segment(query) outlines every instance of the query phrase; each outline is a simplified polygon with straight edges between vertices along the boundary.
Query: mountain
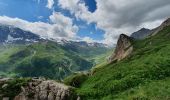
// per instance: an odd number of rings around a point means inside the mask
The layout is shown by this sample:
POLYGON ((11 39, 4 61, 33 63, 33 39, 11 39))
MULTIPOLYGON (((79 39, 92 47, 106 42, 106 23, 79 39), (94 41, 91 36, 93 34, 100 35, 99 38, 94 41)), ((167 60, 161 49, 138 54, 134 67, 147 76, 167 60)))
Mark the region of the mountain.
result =
POLYGON ((106 48, 92 47, 90 46, 89 48, 84 46, 80 48, 78 47, 70 48, 73 47, 74 46, 70 45, 71 47, 67 46, 63 46, 54 42, 50 41, 45 41, 43 42, 38 42, 28 45, 25 46, 21 45, 16 45, 12 44, 12 45, 1 46, 2 52, 0 53, 0 57, 5 58, 0 60, 0 66, 1 72, 0 70, 1 75, 7 76, 11 75, 14 76, 33 77, 37 77, 42 76, 47 78, 58 79, 62 79, 67 76, 77 71, 85 71, 90 69, 94 66, 96 65, 95 58, 95 57, 105 53, 110 50, 106 48), (87 49, 90 51, 85 51, 82 49, 87 49), (92 52, 96 52, 95 54, 91 55, 92 52), (82 52, 77 52, 77 50, 79 50, 82 52))
POLYGON ((143 39, 147 37, 152 36, 156 34, 160 31, 165 27, 170 25, 170 18, 167 19, 167 20, 163 22, 160 26, 156 28, 151 30, 149 29, 143 28, 136 32, 132 33, 130 37, 132 37, 136 39, 143 39))
POLYGON ((84 57, 91 59, 96 58, 94 57, 101 55, 99 54, 103 54, 103 52, 108 51, 110 49, 106 44, 94 42, 92 43, 88 43, 84 41, 74 42, 76 41, 63 41, 65 42, 61 41, 63 42, 62 45, 65 49, 72 51, 73 51, 80 54, 84 57))
POLYGON ((162 23, 159 27, 155 28, 153 32, 152 31, 151 36, 154 36, 155 35, 160 31, 166 27, 170 25, 170 18, 167 19, 167 20, 162 23))
POLYGON ((0 57, 4 59, 0 59, 0 76, 5 77, 40 77, 40 76, 48 78, 61 80, 72 73, 79 71, 87 71, 97 64, 100 63, 96 58, 101 55, 104 54, 110 50, 107 46, 101 43, 89 43, 82 41, 78 42, 74 41, 68 41, 64 40, 60 41, 56 41, 47 39, 43 39, 37 35, 33 33, 11 26, 1 25, 0 28, 0 57))
POLYGON ((152 30, 144 28, 140 29, 139 31, 132 33, 130 37, 132 37, 136 39, 143 39, 147 37, 151 34, 152 30))
POLYGON ((115 56, 120 49, 121 54, 126 53, 127 47, 133 47, 133 51, 128 54, 128 56, 124 57, 116 62, 113 61, 109 63, 94 69, 89 73, 81 73, 75 74, 66 78, 64 82, 69 85, 76 87, 76 93, 84 100, 139 100, 137 99, 144 100, 165 100, 169 98, 170 88, 170 61, 170 51, 169 53, 170 47, 170 25, 166 23, 170 23, 169 18, 156 30, 153 32, 154 34, 145 39, 139 40, 132 39, 130 43, 127 40, 128 37, 124 35, 121 35, 118 41, 117 47, 119 49, 114 52, 115 56), (127 44, 122 44, 122 48, 120 45, 123 41, 127 41, 127 44))
POLYGON ((15 26, 0 25, 0 41, 1 45, 3 43, 15 43, 19 44, 32 43, 37 42, 41 40, 41 38, 37 35, 28 31, 25 31, 19 28, 13 27, 15 26))

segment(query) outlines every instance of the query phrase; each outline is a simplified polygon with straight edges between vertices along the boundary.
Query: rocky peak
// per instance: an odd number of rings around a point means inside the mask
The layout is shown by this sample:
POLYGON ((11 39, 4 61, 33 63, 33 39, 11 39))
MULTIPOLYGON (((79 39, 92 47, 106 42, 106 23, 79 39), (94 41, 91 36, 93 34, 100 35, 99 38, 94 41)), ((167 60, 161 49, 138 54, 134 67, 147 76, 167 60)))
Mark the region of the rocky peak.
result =
POLYGON ((132 38, 127 36, 128 35, 122 34, 121 34, 117 42, 117 45, 115 50, 113 54, 114 55, 111 55, 110 59, 109 57, 109 62, 115 61, 119 61, 123 59, 129 55, 129 53, 130 55, 133 50, 132 42, 132 38))
POLYGON ((159 31, 163 30, 165 27, 170 26, 170 18, 169 18, 163 22, 160 26, 155 29, 154 30, 152 34, 152 36, 156 35, 159 31))

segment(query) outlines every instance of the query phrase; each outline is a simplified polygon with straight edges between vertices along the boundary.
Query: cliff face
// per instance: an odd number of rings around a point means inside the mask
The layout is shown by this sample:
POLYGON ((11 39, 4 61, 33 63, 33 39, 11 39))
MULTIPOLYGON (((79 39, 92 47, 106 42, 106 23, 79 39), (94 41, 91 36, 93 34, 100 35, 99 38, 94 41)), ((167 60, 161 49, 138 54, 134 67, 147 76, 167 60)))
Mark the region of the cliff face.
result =
POLYGON ((168 26, 170 26, 170 18, 169 18, 163 22, 160 26, 153 30, 152 34, 150 35, 152 36, 156 35, 159 31, 164 30, 162 29, 168 26))
MULTIPOLYGON (((70 100, 74 99, 75 100, 77 97, 75 99, 72 91, 72 87, 67 86, 65 85, 52 80, 38 79, 32 79, 26 84, 28 85, 20 86, 21 90, 19 94, 13 98, 11 99, 18 100, 70 100)), ((0 79, 0 83, 5 85, 1 85, 3 86, 3 89, 7 89, 9 88, 5 88, 9 86, 8 84, 8 80, 4 81, 5 80, 1 81, 0 79)), ((8 100, 12 98, 8 97, 2 97, 3 99, 7 99, 8 100)), ((16 83, 19 84, 21 83, 16 83)), ((15 91, 17 90, 12 90, 15 91)), ((13 80, 12 78, 11 80, 13 80)), ((1 95, 3 95, 2 93, 1 95)))
POLYGON ((113 56, 112 54, 110 58, 109 57, 109 62, 115 61, 119 61, 123 59, 129 55, 129 53, 130 55, 133 50, 132 42, 132 38, 131 38, 124 34, 121 34, 118 40, 116 48, 114 54, 113 52, 113 56))

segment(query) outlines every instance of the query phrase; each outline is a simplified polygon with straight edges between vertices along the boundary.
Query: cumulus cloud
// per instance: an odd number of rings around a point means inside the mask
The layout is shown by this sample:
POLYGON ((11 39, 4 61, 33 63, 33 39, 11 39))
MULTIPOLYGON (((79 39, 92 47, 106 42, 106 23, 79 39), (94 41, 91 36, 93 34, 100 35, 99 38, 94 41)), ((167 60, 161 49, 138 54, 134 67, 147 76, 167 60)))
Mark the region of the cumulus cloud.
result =
POLYGON ((46 7, 50 9, 52 9, 52 8, 54 4, 54 0, 46 0, 48 1, 46 7))
POLYGON ((69 37, 73 38, 76 37, 76 33, 78 32, 78 27, 77 26, 73 24, 73 20, 70 18, 65 16, 58 12, 55 12, 49 17, 51 22, 58 27, 54 29, 57 33, 60 33, 62 37, 69 37))
POLYGON ((39 35, 42 37, 47 38, 51 38, 59 40, 62 39, 74 39, 76 38, 76 34, 78 30, 78 28, 75 24, 74 26, 72 20, 68 17, 65 16, 60 13, 53 13, 50 17, 50 21, 53 23, 49 24, 51 23, 37 22, 28 22, 28 21, 17 18, 13 18, 5 16, 0 16, 0 22, 1 24, 10 25, 20 28, 24 30, 30 31, 39 35))
POLYGON ((164 20, 168 17, 170 17, 170 13, 168 13, 170 8, 170 0, 131 0, 130 2, 126 0, 96 0, 97 4, 97 8, 95 12, 93 13, 90 12, 85 5, 81 0, 59 0, 59 6, 64 9, 68 10, 78 18, 87 21, 87 23, 90 23, 95 22, 97 25, 97 27, 105 31, 105 35, 104 36, 105 40, 103 42, 110 44, 116 43, 116 40, 119 34, 123 33, 130 34, 130 33, 143 27, 155 28, 157 26, 164 20))

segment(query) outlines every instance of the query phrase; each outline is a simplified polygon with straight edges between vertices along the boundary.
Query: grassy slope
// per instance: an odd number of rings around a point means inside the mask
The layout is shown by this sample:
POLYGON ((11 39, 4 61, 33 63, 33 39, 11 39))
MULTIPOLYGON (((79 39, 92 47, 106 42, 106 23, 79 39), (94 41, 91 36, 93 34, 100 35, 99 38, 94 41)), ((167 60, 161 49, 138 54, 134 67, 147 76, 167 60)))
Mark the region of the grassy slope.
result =
POLYGON ((154 99, 154 98, 158 97, 162 98, 159 100, 165 100, 170 97, 169 91, 170 93, 169 84, 170 80, 166 77, 170 77, 170 39, 169 41, 170 35, 170 27, 166 27, 165 29, 160 32, 155 36, 144 40, 134 42, 134 48, 135 48, 134 52, 131 56, 131 57, 123 60, 117 63, 112 63, 96 69, 93 71, 93 75, 88 77, 86 81, 82 83, 80 88, 77 88, 77 92, 82 98, 90 100, 91 99, 95 99, 100 100, 98 99, 111 100, 120 98, 119 99, 119 100, 123 99, 123 100, 128 97, 131 99, 140 99, 144 98, 144 100, 150 99, 154 99), (135 90, 130 94, 129 95, 129 90, 135 90), (159 91, 155 91, 155 89, 159 89, 159 91))
POLYGON ((0 75, 2 76, 6 76, 10 77, 14 75, 14 73, 9 73, 11 72, 7 73, 6 72, 12 69, 14 68, 10 66, 9 67, 9 62, 8 61, 10 60, 10 56, 15 53, 16 53, 22 48, 24 48, 24 46, 20 45, 14 45, 2 46, 1 44, 0 49, 0 59, 1 57, 0 62, 0 75))
POLYGON ((41 76, 49 78, 57 79, 61 79, 76 71, 82 71, 89 70, 95 63, 94 64, 95 58, 93 57, 100 56, 100 52, 104 53, 106 48, 96 49, 95 47, 93 48, 86 48, 88 47, 82 48, 78 48, 70 49, 72 48, 62 46, 53 42, 44 42, 40 43, 36 43, 28 46, 8 46, 8 48, 4 48, 6 47, 0 49, 0 57, 4 59, 0 59, 0 66, 1 70, 0 75, 3 76, 16 76, 14 75, 27 77, 28 76, 37 77, 41 76), (91 55, 93 56, 84 57, 86 53, 88 55, 96 51, 97 49, 98 53, 91 55), (78 49, 79 52, 74 51, 74 49, 78 49), (84 50, 84 49, 88 49, 89 50, 84 50), (90 51, 89 53, 87 52, 90 51))

